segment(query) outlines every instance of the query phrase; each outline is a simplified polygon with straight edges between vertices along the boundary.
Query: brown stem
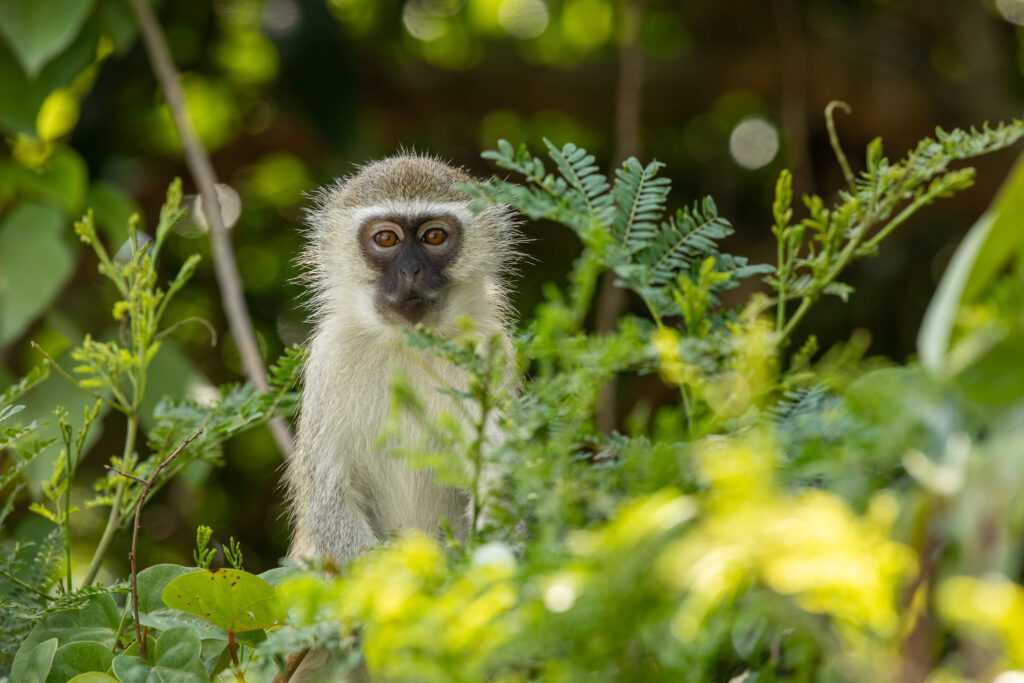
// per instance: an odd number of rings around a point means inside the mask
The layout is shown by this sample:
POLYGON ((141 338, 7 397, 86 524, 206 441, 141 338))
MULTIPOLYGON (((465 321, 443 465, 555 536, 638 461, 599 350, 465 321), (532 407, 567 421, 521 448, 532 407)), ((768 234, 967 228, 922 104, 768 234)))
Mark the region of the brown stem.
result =
POLYGON ((291 655, 286 659, 285 670, 274 677, 273 683, 288 683, 294 675, 303 661, 310 651, 309 649, 304 649, 291 655))
POLYGON ((202 434, 204 428, 200 427, 176 448, 156 467, 151 475, 145 480, 108 465, 107 468, 122 476, 132 479, 143 484, 143 488, 136 505, 132 538, 131 551, 129 556, 131 573, 131 591, 132 607, 136 639, 139 645, 139 654, 143 659, 147 658, 147 648, 139 618, 137 578, 137 549, 142 509, 153 485, 162 470, 169 464, 190 444, 202 434))
POLYGON ((228 648, 230 656, 236 671, 240 668, 239 660, 237 654, 237 646, 234 632, 229 630, 227 633, 228 637, 228 648))
MULTIPOLYGON (((161 86, 180 138, 189 170, 200 192, 207 220, 216 275, 226 316, 237 345, 249 381, 261 392, 269 391, 266 370, 257 342, 229 236, 224 224, 216 188, 217 178, 209 156, 199 140, 188 114, 179 75, 172 61, 163 32, 149 5, 148 0, 129 0, 150 59, 153 70, 161 86)), ((291 455, 293 440, 289 427, 282 417, 270 419, 269 425, 276 444, 286 459, 291 455)))
MULTIPOLYGON (((621 27, 615 117, 616 142, 613 160, 613 169, 632 156, 640 154, 640 126, 644 61, 643 50, 640 38, 644 0, 621 0, 621 27)), ((614 330, 626 304, 625 289, 615 286, 616 274, 608 270, 603 277, 597 301, 595 326, 599 333, 607 333, 614 330)), ((598 429, 608 434, 615 428, 617 420, 615 404, 617 381, 614 376, 608 379, 600 389, 597 400, 596 421, 598 429)))

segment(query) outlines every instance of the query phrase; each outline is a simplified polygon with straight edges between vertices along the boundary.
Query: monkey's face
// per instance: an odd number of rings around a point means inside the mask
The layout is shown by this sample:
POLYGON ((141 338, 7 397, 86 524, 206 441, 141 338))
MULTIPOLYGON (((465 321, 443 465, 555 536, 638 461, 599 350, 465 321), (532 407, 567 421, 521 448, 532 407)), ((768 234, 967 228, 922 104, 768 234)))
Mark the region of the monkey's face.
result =
POLYGON ((364 259, 376 276, 376 290, 375 307, 385 318, 401 323, 415 324, 424 321, 428 321, 444 308, 449 282, 448 269, 458 258, 463 242, 462 224, 454 215, 440 214, 406 215, 395 214, 369 218, 361 224, 358 234, 359 246, 364 259))

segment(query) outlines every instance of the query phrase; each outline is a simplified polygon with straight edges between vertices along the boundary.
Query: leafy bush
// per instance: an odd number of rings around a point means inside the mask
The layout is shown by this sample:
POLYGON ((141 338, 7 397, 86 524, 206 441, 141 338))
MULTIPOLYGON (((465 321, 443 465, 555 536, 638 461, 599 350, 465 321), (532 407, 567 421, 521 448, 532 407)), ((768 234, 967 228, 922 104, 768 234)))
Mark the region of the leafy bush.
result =
MULTIPOLYGON (((1010 145, 1024 136, 1024 122, 980 130, 936 134, 898 162, 888 160, 874 141, 862 171, 830 206, 822 197, 805 197, 806 217, 795 218, 789 173, 780 175, 772 213, 779 261, 770 267, 719 250, 731 227, 709 198, 670 214, 668 185, 656 163, 625 162, 611 185, 583 149, 548 145, 553 172, 542 159, 506 143, 485 155, 523 181, 496 179, 469 187, 480 207, 495 201, 572 228, 583 246, 565 289, 550 285, 545 300, 515 339, 521 384, 513 394, 502 388, 507 370, 496 348, 416 329, 409 344, 464 366, 472 380, 458 396, 481 420, 469 434, 453 418, 429 426, 430 444, 400 444, 393 454, 421 467, 447 459, 444 475, 475 492, 477 525, 468 543, 410 534, 345 566, 281 567, 257 576, 244 570, 242 549, 231 539, 220 569, 209 528, 198 529, 194 568, 158 563, 114 584, 95 583, 111 539, 142 511, 147 495, 197 459, 216 462, 221 441, 292 407, 300 352, 291 350, 274 369, 270 393, 230 386, 208 407, 172 396, 159 402, 144 446, 138 433, 148 368, 164 337, 186 321, 165 325, 162 312, 196 265, 191 259, 163 290, 153 269, 172 224, 181 217, 180 185, 171 186, 153 242, 141 243, 131 223, 131 253, 112 259, 86 216, 75 228, 120 296, 112 315, 123 326, 119 339, 82 341, 68 370, 50 361, 1 396, 4 518, 23 497, 25 468, 47 444, 36 436, 37 423, 18 423, 19 398, 41 381, 70 381, 96 401, 77 432, 59 410, 61 454, 33 509, 53 525, 42 543, 7 545, 0 567, 1 643, 13 681, 270 680, 289 655, 311 647, 334 653, 325 666, 339 672, 364 661, 381 680, 924 680, 986 680, 1008 668, 1024 666, 1020 534, 1024 518, 1019 492, 1024 463, 1024 168, 1020 165, 955 257, 921 331, 921 358, 901 366, 866 357, 858 339, 819 355, 813 338, 792 352, 788 342, 814 302, 824 295, 850 296, 840 277, 853 260, 867 257, 920 207, 969 186, 974 172, 950 164, 1010 145), (108 522, 85 572, 71 565, 72 521, 82 503, 70 496, 91 423, 103 408, 125 413, 125 445, 85 505, 109 507, 108 522), (633 411, 626 434, 601 435, 593 426, 596 395, 609 376, 627 372, 659 376, 679 400, 633 411), (650 317, 625 317, 610 335, 586 331, 597 279, 608 268, 646 304, 650 317), (724 306, 721 294, 758 275, 766 287, 739 306, 724 306), (503 423, 500 438, 484 426, 492 413, 503 423), (484 469, 495 472, 500 485, 482 486, 484 469)), ((395 415, 416 415, 419 405, 397 382, 395 415)))

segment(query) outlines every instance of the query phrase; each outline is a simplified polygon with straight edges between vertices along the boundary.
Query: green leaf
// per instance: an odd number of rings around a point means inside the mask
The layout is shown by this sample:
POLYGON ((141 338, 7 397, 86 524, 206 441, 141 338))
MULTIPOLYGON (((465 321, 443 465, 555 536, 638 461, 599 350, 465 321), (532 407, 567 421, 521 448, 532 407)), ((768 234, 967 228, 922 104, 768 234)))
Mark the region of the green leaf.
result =
POLYGON ((996 341, 956 374, 956 383, 973 402, 982 405, 1008 405, 1020 400, 1024 393, 1024 362, 1020 362, 1024 355, 1024 334, 1014 333, 996 341))
POLYGON ((110 244, 121 245, 128 239, 128 226, 129 218, 135 213, 141 213, 138 205, 132 197, 121 188, 107 181, 100 180, 93 183, 88 196, 88 204, 93 210, 96 224, 103 230, 110 244))
POLYGON ((94 4, 91 0, 0 0, 0 32, 14 52, 27 75, 34 79, 45 65, 69 46, 80 31, 94 4))
POLYGON ((165 631, 175 628, 187 628, 193 632, 203 641, 216 640, 227 641, 227 632, 207 621, 194 615, 182 612, 177 609, 165 608, 149 612, 140 612, 140 624, 159 631, 165 631))
POLYGON ((58 648, 54 657, 47 683, 63 683, 80 674, 92 672, 103 672, 109 669, 113 657, 112 648, 97 642, 84 641, 80 642, 69 643, 58 648))
POLYGON ((988 231, 988 238, 984 241, 974 262, 963 293, 963 300, 969 301, 978 296, 1008 262, 1019 253, 1024 240, 1024 155, 1022 155, 1008 177, 989 211, 993 215, 992 224, 988 231))
POLYGON ((201 644, 199 638, 188 629, 180 628, 166 631, 157 639, 153 654, 153 665, 138 656, 121 655, 113 659, 113 671, 121 683, 205 683, 209 681, 209 676, 201 661, 201 644))
POLYGON ((188 396, 193 386, 204 383, 205 378, 179 344, 171 338, 164 338, 161 342, 160 353, 156 355, 150 365, 147 380, 147 391, 143 399, 142 408, 143 424, 148 430, 155 425, 157 418, 155 413, 158 403, 166 396, 188 396))
POLYGON ((960 307, 978 296, 1004 266, 1019 252, 1024 241, 1024 156, 1022 156, 1006 181, 992 205, 971 229, 956 251, 928 308, 917 338, 918 351, 925 366, 936 372, 946 371, 951 338, 960 307))
POLYGON ((56 209, 32 204, 24 204, 17 207, 0 227, 0 345, 16 339, 34 319, 48 308, 72 272, 73 254, 63 235, 65 228, 63 219, 56 209))
MULTIPOLYGON (((47 96, 55 89, 70 84, 95 58, 99 32, 93 22, 89 22, 74 41, 70 47, 49 63, 35 79, 30 79, 21 69, 16 58, 4 41, 0 39, 0 125, 16 132, 34 134, 38 110, 47 96)), ((22 0, 8 0, 15 3, 22 0)))
POLYGON ((17 167, 14 176, 19 191, 27 198, 60 208, 65 213, 75 217, 82 211, 88 185, 88 171, 85 163, 81 156, 70 148, 65 148, 56 153, 48 160, 44 169, 38 172, 29 168, 17 167))
POLYGON ((105 673, 93 672, 87 672, 89 673, 80 674, 69 680, 68 683, 119 683, 117 679, 105 673))
POLYGON ((16 676, 12 668, 12 680, 17 680, 26 683, 43 683, 47 680, 58 644, 57 638, 50 638, 33 646, 25 660, 24 664, 16 676))
POLYGON ((293 566, 283 566, 274 568, 259 574, 259 577, 271 585, 276 587, 278 584, 287 579, 302 573, 300 568, 293 566))
POLYGON ((164 604, 161 599, 161 594, 165 587, 174 579, 185 574, 196 571, 197 569, 174 564, 157 564, 138 573, 137 582, 139 601, 139 609, 143 612, 154 612, 163 608, 164 604))
POLYGON ((11 681, 20 681, 26 670, 33 648, 42 642, 56 637, 60 645, 76 642, 92 641, 112 650, 121 614, 110 594, 102 594, 92 597, 83 607, 56 612, 42 619, 30 633, 17 652, 11 670, 11 681))
POLYGON ((269 628, 278 621, 281 610, 275 588, 262 579, 245 571, 230 569, 204 570, 180 576, 169 583, 162 593, 163 602, 168 606, 203 618, 228 631, 237 632, 269 628))
POLYGON ((111 40, 117 53, 122 54, 126 53, 133 43, 136 35, 136 28, 134 18, 127 0, 100 0, 97 9, 97 13, 104 35, 111 40))

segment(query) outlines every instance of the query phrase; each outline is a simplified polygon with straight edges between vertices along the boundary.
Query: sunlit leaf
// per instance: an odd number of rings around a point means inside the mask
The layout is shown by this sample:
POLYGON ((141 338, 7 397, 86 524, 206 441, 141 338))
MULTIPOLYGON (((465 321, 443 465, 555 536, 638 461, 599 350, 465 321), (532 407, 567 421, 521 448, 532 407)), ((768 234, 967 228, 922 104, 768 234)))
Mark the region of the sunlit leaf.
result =
POLYGON ((167 606, 201 617, 228 631, 237 632, 268 628, 276 623, 280 617, 281 609, 275 589, 263 579, 244 571, 232 569, 198 571, 175 578, 164 589, 161 597, 167 606))

